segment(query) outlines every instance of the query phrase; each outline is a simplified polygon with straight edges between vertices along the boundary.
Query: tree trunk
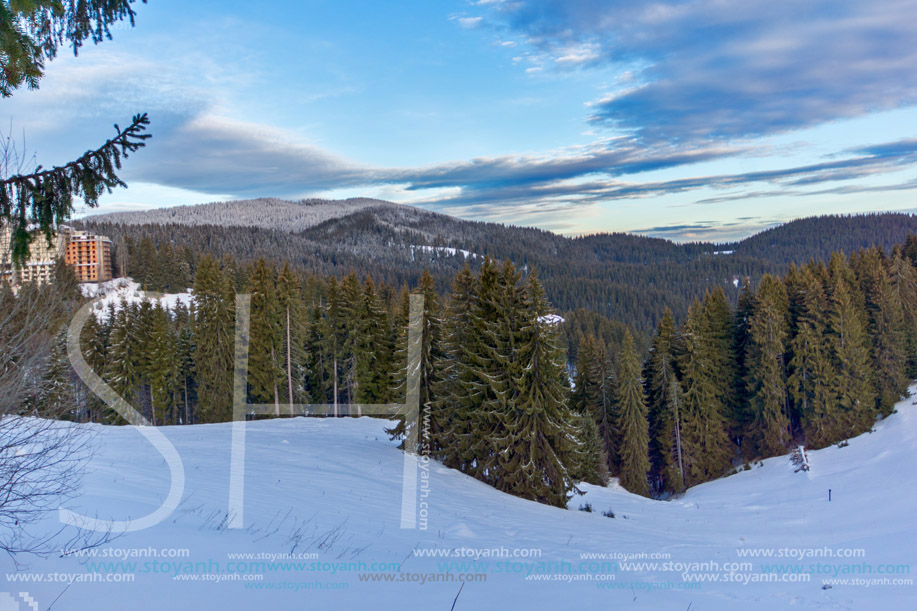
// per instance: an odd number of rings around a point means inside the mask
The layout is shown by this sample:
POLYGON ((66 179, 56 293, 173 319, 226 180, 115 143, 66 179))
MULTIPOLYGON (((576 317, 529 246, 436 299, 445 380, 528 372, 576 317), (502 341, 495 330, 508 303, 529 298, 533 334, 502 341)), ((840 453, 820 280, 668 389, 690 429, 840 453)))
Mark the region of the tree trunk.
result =
POLYGON ((290 309, 287 305, 286 315, 287 319, 286 329, 287 351, 287 365, 288 387, 290 416, 294 416, 293 399, 292 368, 291 367, 291 343, 290 320, 290 309))

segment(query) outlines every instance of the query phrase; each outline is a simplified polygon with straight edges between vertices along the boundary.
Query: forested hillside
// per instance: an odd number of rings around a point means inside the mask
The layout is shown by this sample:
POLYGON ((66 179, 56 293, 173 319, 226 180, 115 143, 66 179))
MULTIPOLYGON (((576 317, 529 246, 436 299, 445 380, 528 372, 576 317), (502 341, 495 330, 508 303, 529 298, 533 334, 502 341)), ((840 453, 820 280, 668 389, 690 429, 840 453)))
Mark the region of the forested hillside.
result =
MULTIPOLYGON (((477 270, 486 256, 513 261, 521 270, 537 269, 549 299, 564 314, 581 308, 631 326, 640 352, 648 348, 650 335, 668 306, 676 317, 684 317, 692 300, 719 286, 730 303, 736 303, 745 278, 755 282, 765 273, 783 274, 792 261, 825 260, 834 252, 850 252, 877 245, 886 250, 917 230, 917 217, 905 214, 882 214, 847 217, 831 216, 793 222, 735 244, 677 244, 665 240, 625 234, 601 234, 571 238, 536 229, 468 221, 388 202, 360 199, 341 202, 256 200, 86 218, 80 225, 113 237, 122 273, 127 273, 131 256, 149 260, 156 247, 168 246, 161 265, 173 268, 168 251, 188 248, 220 258, 228 255, 243 263, 259 259, 287 262, 295 269, 314 274, 343 276, 355 269, 391 286, 414 285, 424 269, 429 270, 438 292, 446 292, 453 276, 467 263, 477 270)), ((188 253, 182 261, 193 275, 195 256, 188 253)), ((168 288, 144 276, 140 279, 151 289, 168 288)))
MULTIPOLYGON (((440 295, 429 272, 415 286, 398 288, 352 272, 341 278, 296 272, 292 267, 260 259, 250 264, 186 250, 156 249, 144 239, 128 267, 148 284, 193 284, 191 307, 178 300, 171 309, 149 300, 111 305, 86 325, 81 343, 89 365, 155 425, 231 420, 236 294, 251 294, 247 392, 248 403, 274 405, 273 416, 299 415, 297 404, 331 404, 335 415, 349 415, 349 405, 402 402, 406 383, 406 336, 410 292, 423 294, 420 397, 426 432, 422 451, 501 490, 545 503, 564 507, 577 482, 603 484, 611 473, 628 489, 643 495, 672 493, 727 474, 744 461, 778 455, 799 444, 823 448, 870 429, 877 417, 887 416, 917 371, 917 238, 912 236, 888 255, 880 248, 863 249, 848 257, 835 252, 829 261, 793 266, 782 276, 765 274, 756 286, 746 285, 735 307, 717 285, 692 302, 683 318, 666 310, 652 339, 649 358, 641 359, 628 326, 580 309, 561 327, 550 315, 554 312, 536 273, 485 256, 477 270, 466 265, 452 277, 448 294, 440 295), (178 262, 170 268, 155 262, 178 262)), ((69 404, 74 419, 118 423, 122 419, 85 389, 68 364, 65 332, 61 332, 28 409, 60 413, 69 404)), ((398 439, 406 430, 400 425, 390 432, 398 439)))

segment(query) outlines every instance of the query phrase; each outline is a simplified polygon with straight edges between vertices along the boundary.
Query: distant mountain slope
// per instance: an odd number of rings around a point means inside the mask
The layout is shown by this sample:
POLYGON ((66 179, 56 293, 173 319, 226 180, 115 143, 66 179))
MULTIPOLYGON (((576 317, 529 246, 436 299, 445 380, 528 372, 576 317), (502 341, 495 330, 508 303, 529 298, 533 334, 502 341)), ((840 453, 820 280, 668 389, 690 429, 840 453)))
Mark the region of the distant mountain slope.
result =
POLYGON ((903 242, 909 233, 917 233, 917 215, 903 213, 877 213, 858 215, 832 215, 799 219, 754 235, 735 245, 736 254, 785 263, 808 260, 809 258, 826 259, 836 250, 849 254, 865 246, 880 246, 887 250, 903 242))
POLYGON ((391 285, 414 284, 425 267, 432 273, 440 290, 446 291, 454 274, 466 264, 479 265, 481 258, 466 258, 461 251, 511 260, 524 270, 536 268, 555 307, 564 313, 583 307, 636 328, 643 346, 666 307, 682 318, 691 302, 713 286, 721 286, 731 300, 737 298, 744 277, 756 281, 764 273, 782 274, 791 262, 826 258, 835 250, 848 252, 878 244, 886 248, 917 232, 917 217, 906 214, 877 214, 847 217, 831 216, 796 221, 733 244, 692 243, 678 244, 661 239, 618 233, 570 238, 539 229, 472 221, 378 200, 355 199, 339 201, 311 200, 296 202, 254 200, 90 217, 79 223, 111 236, 118 245, 129 238, 136 243, 147 236, 157 245, 185 246, 221 257, 229 255, 243 262, 260 258, 287 262, 313 273, 341 275, 354 270, 391 285))
MULTIPOLYGON (((130 225, 147 224, 177 224, 195 226, 203 225, 226 226, 242 226, 291 231, 301 231, 329 220, 350 215, 369 208, 398 210, 407 207, 386 201, 364 198, 355 198, 343 200, 331 200, 313 199, 297 201, 289 201, 271 198, 249 199, 156 209, 147 211, 111 213, 92 216, 88 219, 94 222, 121 223, 130 225)), ((416 208, 409 209, 421 215, 426 212, 416 208)))

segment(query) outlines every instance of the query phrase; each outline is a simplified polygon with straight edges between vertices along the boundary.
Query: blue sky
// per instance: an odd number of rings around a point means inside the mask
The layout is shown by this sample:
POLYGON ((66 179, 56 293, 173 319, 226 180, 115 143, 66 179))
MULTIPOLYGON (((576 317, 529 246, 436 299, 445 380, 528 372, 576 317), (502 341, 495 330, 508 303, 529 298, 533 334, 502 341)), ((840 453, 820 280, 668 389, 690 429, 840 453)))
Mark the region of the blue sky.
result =
POLYGON ((650 3, 586 0, 508 0, 377 2, 334 1, 264 2, 152 0, 138 7, 137 27, 116 26, 113 40, 52 61, 38 91, 22 91, 1 103, 0 126, 22 139, 44 167, 65 162, 110 137, 112 122, 127 123, 136 111, 151 114, 153 139, 125 164, 123 176, 131 186, 102 198, 101 212, 265 196, 289 198, 369 196, 404 202, 466 218, 536 226, 567 234, 625 230, 681 240, 729 240, 802 215, 917 209, 917 0, 666 0, 650 3))

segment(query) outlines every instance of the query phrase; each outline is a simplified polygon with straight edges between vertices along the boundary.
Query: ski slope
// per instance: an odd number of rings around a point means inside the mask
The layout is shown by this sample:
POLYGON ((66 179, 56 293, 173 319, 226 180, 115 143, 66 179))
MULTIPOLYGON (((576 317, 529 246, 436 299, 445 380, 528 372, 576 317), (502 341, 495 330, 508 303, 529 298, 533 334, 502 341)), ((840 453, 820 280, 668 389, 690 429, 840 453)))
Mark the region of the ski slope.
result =
MULTIPOLYGON (((581 486, 586 494, 572 498, 568 511, 514 498, 431 461, 418 480, 426 507, 426 529, 401 529, 404 457, 383 431, 389 423, 374 419, 290 419, 247 423, 244 458, 243 529, 227 529, 232 424, 160 428, 181 455, 186 482, 180 507, 157 527, 126 533, 89 555, 26 559, 18 572, 4 556, 0 610, 31 609, 26 597, 42 610, 121 609, 425 609, 488 610, 525 609, 917 609, 917 588, 881 580, 911 579, 917 544, 914 503, 917 484, 917 406, 912 398, 899 403, 896 413, 847 445, 808 452, 810 471, 795 472, 788 456, 770 459, 736 475, 693 488, 681 498, 666 502, 641 498, 616 487, 581 486), (234 554, 289 554, 301 556, 274 561, 232 558, 234 554), (862 579, 861 583, 824 587, 824 579, 862 579), (169 548, 188 550, 186 557, 168 557, 169 548), (459 575, 477 575, 462 585, 459 575), (577 510, 588 502, 595 512, 577 510)), ((144 516, 157 508, 171 486, 166 462, 133 427, 98 427, 98 447, 80 497, 66 507, 87 515, 120 520, 144 516)), ((51 531, 57 520, 51 515, 43 526, 51 531)))

